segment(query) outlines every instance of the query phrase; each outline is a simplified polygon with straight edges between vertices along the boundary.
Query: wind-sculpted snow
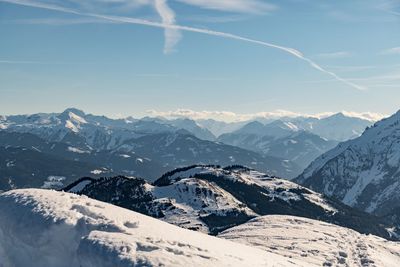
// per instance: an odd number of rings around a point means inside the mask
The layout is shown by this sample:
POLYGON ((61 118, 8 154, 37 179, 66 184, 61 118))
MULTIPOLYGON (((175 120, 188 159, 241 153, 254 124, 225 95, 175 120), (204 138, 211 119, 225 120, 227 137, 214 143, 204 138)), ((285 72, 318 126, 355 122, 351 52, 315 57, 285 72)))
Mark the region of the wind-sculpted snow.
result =
POLYGON ((186 230, 134 212, 82 196, 68 193, 36 189, 8 191, 0 195, 0 266, 4 267, 13 266, 17 267, 36 266, 69 267, 148 266, 278 266, 309 266, 306 262, 302 262, 258 249, 192 231, 186 230))
POLYGON ((323 222, 304 218, 288 216, 272 216, 259 217, 239 226, 227 230, 218 235, 219 237, 262 249, 269 252, 274 252, 296 260, 307 262, 311 266, 340 266, 363 267, 367 266, 372 267, 396 267, 400 266, 400 243, 393 242, 371 235, 363 235, 352 230, 323 222))

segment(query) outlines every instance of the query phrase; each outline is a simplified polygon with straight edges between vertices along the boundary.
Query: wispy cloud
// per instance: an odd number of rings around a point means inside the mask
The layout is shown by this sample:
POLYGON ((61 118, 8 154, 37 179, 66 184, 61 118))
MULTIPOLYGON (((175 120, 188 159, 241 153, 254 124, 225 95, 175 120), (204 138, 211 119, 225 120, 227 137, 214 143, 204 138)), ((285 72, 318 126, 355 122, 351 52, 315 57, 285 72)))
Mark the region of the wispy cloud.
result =
POLYGON ((384 55, 400 55, 400 47, 395 47, 381 51, 381 53, 379 54, 384 55))
MULTIPOLYGON (((389 88, 400 89, 400 71, 399 66, 395 65, 391 65, 393 66, 387 66, 392 69, 393 67, 398 69, 396 69, 385 72, 378 74, 371 75, 367 77, 363 77, 359 78, 355 77, 351 78, 347 78, 347 80, 358 84, 364 84, 368 85, 368 88, 376 88, 380 89, 385 88, 389 88)), ((328 79, 330 80, 320 80, 308 81, 305 83, 323 83, 336 82, 336 80, 332 79, 328 79)))
MULTIPOLYGON (((7 60, 9 59, 4 60, 0 59, 0 64, 28 64, 47 65, 62 65, 79 64, 83 64, 80 62, 59 62, 43 61, 39 61, 21 60, 7 60)), ((86 62, 85 64, 87 64, 86 62)))
POLYGON ((277 6, 264 1, 256 0, 176 0, 176 1, 187 4, 196 6, 207 9, 211 9, 223 11, 243 13, 253 13, 255 14, 260 13, 264 13, 272 11, 277 9, 277 6))
POLYGON ((180 76, 177 74, 170 74, 154 73, 142 73, 140 74, 135 74, 134 76, 138 77, 142 77, 147 78, 145 77, 152 78, 177 78, 180 76))
POLYGON ((378 7, 380 9, 386 12, 396 16, 400 16, 400 1, 398 0, 383 0, 378 7))
MULTIPOLYGON (((295 118, 298 117, 324 118, 335 114, 339 112, 329 112, 319 113, 313 114, 301 113, 285 110, 276 110, 268 112, 262 112, 242 114, 237 113, 229 111, 196 111, 189 109, 179 109, 174 111, 164 111, 148 110, 147 113, 149 116, 156 117, 160 116, 167 118, 190 118, 196 120, 211 119, 228 122, 234 122, 247 121, 257 119, 277 119, 285 117, 295 118)), ((359 118, 371 121, 377 121, 387 116, 384 114, 369 112, 358 112, 340 111, 345 115, 351 117, 359 118)))
POLYGON ((370 70, 376 69, 384 67, 389 67, 387 66, 379 66, 369 65, 361 66, 363 65, 357 66, 350 66, 352 65, 346 66, 334 65, 330 65, 326 68, 336 71, 334 72, 356 72, 370 70))
POLYGON ((248 15, 221 15, 217 16, 203 15, 189 15, 187 16, 180 16, 180 20, 184 21, 208 23, 226 23, 242 21, 249 19, 251 17, 248 15))
POLYGON ((347 51, 337 51, 339 52, 324 53, 318 54, 315 56, 321 59, 333 59, 344 58, 351 57, 352 55, 352 53, 347 51))
POLYGON ((35 18, 33 19, 24 19, 6 20, 2 20, 1 23, 12 24, 29 24, 36 25, 34 24, 41 25, 52 25, 56 26, 69 25, 90 24, 112 23, 118 23, 111 21, 102 19, 88 18, 35 18))
POLYGON ((0 64, 42 64, 42 62, 34 61, 26 61, 10 60, 0 60, 0 64))
MULTIPOLYGON (((155 0, 155 7, 162 20, 163 24, 172 26, 176 24, 175 16, 175 12, 168 6, 167 1, 167 0, 155 0)), ((182 36, 179 30, 174 28, 165 28, 165 39, 164 54, 168 54, 174 51, 174 48, 177 43, 181 40, 182 36)))
POLYGON ((157 22, 136 18, 119 16, 105 15, 94 13, 83 12, 76 10, 51 4, 28 0, 0 0, 0 1, 22 5, 46 9, 73 14, 95 18, 103 19, 117 22, 134 24, 167 29, 184 31, 198 33, 220 37, 254 44, 279 50, 306 62, 313 68, 325 74, 330 76, 336 80, 358 90, 365 90, 366 88, 341 77, 335 73, 324 68, 303 54, 303 53, 296 49, 262 41, 224 32, 179 25, 167 23, 157 22))

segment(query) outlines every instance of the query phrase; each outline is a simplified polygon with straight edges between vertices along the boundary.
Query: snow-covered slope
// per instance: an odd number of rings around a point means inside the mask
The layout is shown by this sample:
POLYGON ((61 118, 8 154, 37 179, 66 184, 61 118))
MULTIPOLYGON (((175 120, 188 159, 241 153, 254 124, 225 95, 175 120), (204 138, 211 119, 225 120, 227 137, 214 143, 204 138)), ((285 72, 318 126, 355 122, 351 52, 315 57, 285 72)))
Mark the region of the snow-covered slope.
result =
POLYGON ((306 262, 302 262, 258 249, 177 227, 137 213, 108 204, 69 193, 32 189, 11 191, 0 195, 0 266, 4 267, 13 266, 17 267, 36 266, 68 267, 137 266, 308 266, 306 262))
POLYGON ((244 244, 262 249, 268 252, 277 253, 286 257, 300 261, 306 262, 311 266, 342 266, 363 267, 367 266, 374 267, 396 267, 400 266, 400 243, 391 242, 372 235, 363 235, 352 230, 323 222, 299 217, 270 215, 256 218, 242 225, 229 229, 218 235, 219 237, 244 244))
POLYGON ((107 178, 89 181, 85 178, 64 189, 96 199, 149 215, 185 228, 212 234, 216 234, 228 228, 245 222, 254 217, 271 214, 292 215, 322 220, 351 228, 364 233, 372 233, 387 238, 394 238, 391 231, 385 229, 391 226, 381 219, 365 213, 360 212, 289 181, 273 177, 245 168, 238 166, 223 168, 212 166, 190 166, 167 173, 151 185, 141 179, 121 177, 107 178))
POLYGON ((346 204, 380 215, 384 215, 400 205, 400 111, 391 117, 383 120, 366 130, 361 137, 340 144, 335 148, 316 159, 296 180, 298 182, 317 191, 341 200, 346 204))

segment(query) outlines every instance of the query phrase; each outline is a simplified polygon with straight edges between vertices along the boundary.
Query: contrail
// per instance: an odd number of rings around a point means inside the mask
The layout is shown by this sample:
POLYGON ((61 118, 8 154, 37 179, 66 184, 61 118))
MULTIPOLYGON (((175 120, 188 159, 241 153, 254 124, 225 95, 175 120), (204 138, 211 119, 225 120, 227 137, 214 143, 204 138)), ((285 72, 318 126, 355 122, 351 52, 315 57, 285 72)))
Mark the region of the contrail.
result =
POLYGON ((341 77, 335 73, 325 69, 312 60, 304 56, 303 53, 293 48, 278 45, 271 43, 245 37, 229 33, 185 26, 174 24, 168 24, 141 19, 128 17, 106 15, 83 12, 68 8, 60 7, 60 6, 36 2, 21 0, 0 0, 0 2, 4 2, 21 5, 51 10, 85 16, 97 18, 122 23, 127 23, 167 29, 198 33, 242 41, 268 47, 277 49, 296 57, 308 63, 313 68, 332 77, 336 80, 358 90, 365 90, 367 88, 354 83, 341 77))

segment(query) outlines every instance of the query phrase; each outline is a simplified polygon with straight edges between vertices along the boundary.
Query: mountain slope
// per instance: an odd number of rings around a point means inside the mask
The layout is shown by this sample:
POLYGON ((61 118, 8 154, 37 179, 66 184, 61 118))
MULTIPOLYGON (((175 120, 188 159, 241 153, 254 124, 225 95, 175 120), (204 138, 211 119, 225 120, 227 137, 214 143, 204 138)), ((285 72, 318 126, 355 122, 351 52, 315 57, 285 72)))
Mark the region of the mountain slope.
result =
POLYGON ((69 184, 80 177, 85 176, 99 177, 100 175, 112 175, 113 172, 99 165, 76 161, 67 159, 42 152, 36 149, 31 149, 16 147, 4 147, 0 146, 0 191, 5 191, 17 188, 50 188, 59 189, 69 184))
POLYGON ((174 133, 163 133, 145 136, 128 140, 115 150, 126 152, 134 152, 145 157, 164 163, 164 167, 173 168, 197 164, 231 165, 236 164, 245 165, 272 174, 284 177, 292 177, 301 172, 301 168, 295 163, 280 158, 269 156, 263 156, 255 152, 247 150, 237 147, 199 139, 185 132, 178 132, 174 133))
POLYGON ((398 243, 390 242, 372 235, 362 235, 352 230, 323 222, 299 217, 271 215, 273 216, 267 216, 259 217, 239 226, 229 229, 218 235, 219 237, 262 249, 268 252, 275 252, 286 257, 300 261, 308 262, 312 266, 352 266, 356 267, 373 266, 397 267, 400 263, 400 247, 398 243))
POLYGON ((182 180, 172 185, 164 187, 153 186, 138 178, 128 178, 120 176, 121 177, 107 178, 96 180, 84 178, 63 189, 66 191, 86 195, 92 198, 142 213, 165 221, 187 229, 199 231, 206 233, 217 233, 233 225, 237 225, 246 221, 256 216, 254 212, 223 189, 216 186, 206 181, 190 178, 182 180))
POLYGON ((238 166, 227 167, 223 169, 215 166, 191 166, 166 173, 151 186, 141 179, 119 177, 94 180, 83 179, 63 190, 73 192, 140 212, 182 227, 212 234, 216 234, 228 228, 245 222, 254 217, 273 214, 290 215, 305 217, 333 223, 354 229, 363 233, 371 233, 387 238, 397 238, 387 229, 390 225, 386 221, 368 214, 360 212, 291 182, 270 176, 238 166))
POLYGON ((31 189, 29 190, 16 190, 0 194, 0 257, 2 266, 43 266, 64 267, 141 266, 246 266, 307 266, 307 264, 279 256, 275 253, 270 253, 229 241, 186 230, 122 208, 73 194, 45 190, 31 189))
POLYGON ((246 122, 233 122, 229 123, 227 122, 210 119, 200 119, 195 121, 197 122, 197 123, 211 132, 217 137, 223 134, 235 131, 239 129, 246 124, 248 123, 246 122))
MULTIPOLYGON (((218 139, 220 142, 248 149, 265 155, 283 158, 291 161, 297 164, 303 169, 307 167, 315 158, 337 145, 337 141, 329 141, 309 132, 307 132, 290 122, 286 122, 279 120, 266 125, 259 122, 251 122, 240 129, 234 132, 221 135, 218 139)), ((285 176, 289 178, 295 178, 289 176, 285 176)))
POLYGON ((217 140, 214 134, 206 128, 202 126, 195 121, 190 119, 176 119, 174 120, 166 120, 165 123, 169 124, 177 128, 186 130, 188 131, 198 138, 204 140, 213 141, 217 140))
MULTIPOLYGON (((78 162, 93 166, 98 166, 94 170, 100 174, 108 173, 100 171, 104 169, 112 170, 115 173, 128 176, 133 175, 143 177, 158 177, 168 169, 161 166, 157 161, 151 160, 136 153, 130 152, 108 151, 106 150, 98 151, 88 148, 86 149, 59 142, 48 142, 33 134, 27 133, 8 132, 0 130, 0 146, 32 150, 66 160, 78 162)), ((62 168, 64 166, 52 165, 53 169, 62 168)), ((14 172, 14 176, 24 175, 22 173, 14 172)), ((41 166, 39 163, 37 166, 39 171, 41 166)), ((75 180, 78 176, 74 176, 75 180)), ((5 153, 3 156, 7 157, 5 153)), ((74 168, 70 170, 73 172, 74 168)), ((79 177, 81 177, 83 173, 79 177)))
POLYGON ((316 159, 296 180, 298 182, 317 191, 341 200, 346 204, 380 215, 384 215, 400 205, 400 132, 400 111, 391 117, 383 120, 366 130, 362 136, 356 139, 342 143, 335 148, 316 159))

